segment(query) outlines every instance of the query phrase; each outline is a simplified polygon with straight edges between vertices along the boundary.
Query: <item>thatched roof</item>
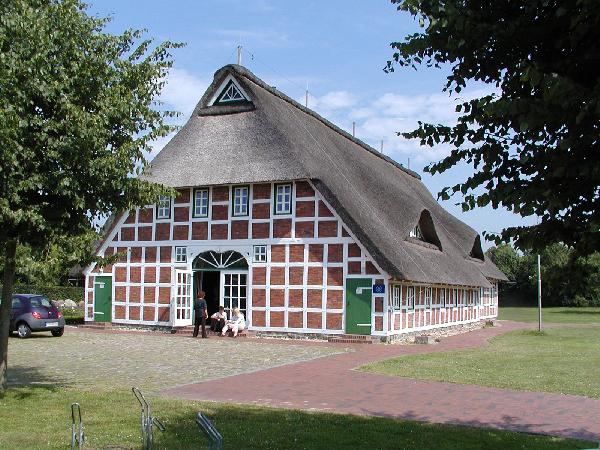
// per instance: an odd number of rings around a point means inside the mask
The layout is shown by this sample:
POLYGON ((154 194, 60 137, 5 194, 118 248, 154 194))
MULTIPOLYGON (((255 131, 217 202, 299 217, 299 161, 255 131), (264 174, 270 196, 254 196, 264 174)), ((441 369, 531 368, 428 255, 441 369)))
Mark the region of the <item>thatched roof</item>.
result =
POLYGON ((213 82, 198 104, 189 120, 157 156, 143 177, 151 181, 174 187, 311 179, 380 266, 394 278, 421 282, 489 286, 485 277, 505 279, 504 275, 490 262, 470 257, 474 244, 480 245, 477 232, 445 211, 435 200, 417 175, 268 85, 240 65, 228 65, 216 72, 213 82), (232 75, 250 98, 252 104, 225 106, 209 106, 209 102, 228 75, 232 75), (408 237, 410 230, 418 223, 425 210, 428 224, 433 225, 437 245, 425 246, 408 237))

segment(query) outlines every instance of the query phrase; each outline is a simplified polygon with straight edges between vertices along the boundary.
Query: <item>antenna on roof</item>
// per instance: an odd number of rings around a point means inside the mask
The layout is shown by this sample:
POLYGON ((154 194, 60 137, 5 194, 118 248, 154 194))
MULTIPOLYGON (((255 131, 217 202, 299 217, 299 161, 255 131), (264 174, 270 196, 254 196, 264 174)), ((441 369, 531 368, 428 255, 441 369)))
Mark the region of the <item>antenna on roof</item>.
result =
POLYGON ((237 47, 237 65, 241 65, 242 53, 242 47, 243 46, 239 45, 237 47))
POLYGON ((384 141, 382 138, 381 143, 381 147, 380 152, 383 153, 384 145, 384 141))
POLYGON ((308 86, 308 81, 306 85, 305 96, 305 107, 308 108, 308 99, 309 95, 308 86))
POLYGON ((356 137, 356 124, 354 120, 352 123, 352 136, 355 137, 356 137))

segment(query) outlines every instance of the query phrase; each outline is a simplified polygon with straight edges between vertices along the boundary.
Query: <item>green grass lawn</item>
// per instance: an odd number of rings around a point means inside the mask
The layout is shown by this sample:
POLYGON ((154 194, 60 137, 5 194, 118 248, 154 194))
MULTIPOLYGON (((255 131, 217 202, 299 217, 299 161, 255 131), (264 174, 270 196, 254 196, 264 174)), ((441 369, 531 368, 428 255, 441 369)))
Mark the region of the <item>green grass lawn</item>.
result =
MULTIPOLYGON (((587 324, 600 324, 600 308, 596 307, 552 307, 552 308, 542 308, 542 321, 550 323, 564 323, 587 324)), ((510 320, 522 322, 538 322, 538 309, 534 307, 507 307, 499 306, 499 319, 506 320, 510 320)))
POLYGON ((402 377, 523 390, 552 392, 581 395, 600 399, 600 328, 554 328, 545 330, 541 335, 537 331, 525 330, 509 332, 491 339, 488 346, 476 349, 454 351, 389 359, 362 366, 359 370, 402 377))
MULTIPOLYGON (((153 413, 166 424, 166 432, 155 432, 155 449, 192 449, 203 448, 204 439, 194 423, 195 413, 201 410, 209 417, 224 436, 224 448, 239 449, 334 449, 338 448, 417 449, 558 449, 591 448, 592 444, 588 442, 494 430, 429 424, 381 418, 295 411, 255 407, 247 407, 210 403, 189 402, 149 396, 153 413)), ((87 443, 86 448, 97 449, 112 445, 120 445, 130 448, 140 448, 139 407, 130 391, 95 392, 71 389, 28 386, 11 388, 0 402, 0 449, 66 449, 70 440, 70 403, 76 401, 82 405, 87 443)))

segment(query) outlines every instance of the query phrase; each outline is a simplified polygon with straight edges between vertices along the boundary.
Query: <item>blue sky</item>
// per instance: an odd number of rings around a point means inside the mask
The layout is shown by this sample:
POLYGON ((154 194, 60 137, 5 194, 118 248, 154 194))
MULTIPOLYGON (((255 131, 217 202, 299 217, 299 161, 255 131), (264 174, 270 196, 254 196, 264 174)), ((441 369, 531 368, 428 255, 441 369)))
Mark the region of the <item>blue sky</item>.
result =
MULTIPOLYGON (((458 100, 442 92, 446 71, 422 67, 417 71, 401 67, 390 75, 382 70, 392 53, 388 44, 418 30, 417 24, 408 14, 398 12, 388 0, 330 0, 324 1, 238 0, 90 0, 90 13, 114 18, 107 30, 117 33, 127 28, 146 28, 150 36, 159 41, 169 40, 188 43, 185 47, 174 52, 175 64, 162 98, 168 106, 183 113, 180 123, 184 122, 210 82, 215 71, 223 65, 235 62, 235 48, 240 43, 243 47, 242 64, 264 80, 290 96, 303 102, 307 83, 310 94, 308 106, 350 132, 356 121, 357 136, 379 150, 383 139, 385 153, 405 165, 410 161, 411 167, 422 175, 424 182, 434 195, 444 186, 452 185, 468 176, 472 168, 463 166, 433 177, 421 171, 427 163, 440 159, 448 152, 448 148, 441 146, 431 149, 400 138, 394 133, 412 129, 418 120, 449 124, 455 120, 454 106, 458 100)), ((532 219, 524 219, 507 211, 486 208, 464 213, 455 204, 461 199, 457 197, 441 204, 448 210, 479 231, 499 231, 502 227, 530 223, 532 219)), ((488 90, 481 84, 461 93, 462 100, 488 90)), ((168 139, 156 143, 156 152, 166 143, 168 139)))

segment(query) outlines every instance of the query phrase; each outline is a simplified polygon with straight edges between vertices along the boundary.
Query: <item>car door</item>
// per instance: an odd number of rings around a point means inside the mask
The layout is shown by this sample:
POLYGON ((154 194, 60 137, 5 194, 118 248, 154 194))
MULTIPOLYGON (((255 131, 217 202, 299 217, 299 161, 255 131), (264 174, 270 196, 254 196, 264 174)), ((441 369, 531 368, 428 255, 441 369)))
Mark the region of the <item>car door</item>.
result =
POLYGON ((11 331, 15 329, 15 320, 20 314, 23 307, 21 298, 17 297, 13 297, 12 301, 10 319, 10 323, 9 327, 11 331))

